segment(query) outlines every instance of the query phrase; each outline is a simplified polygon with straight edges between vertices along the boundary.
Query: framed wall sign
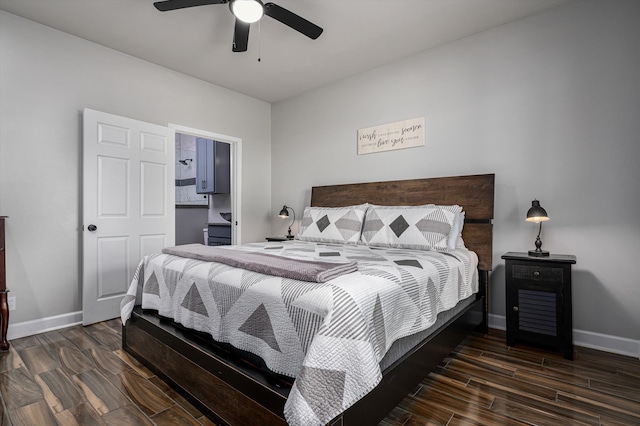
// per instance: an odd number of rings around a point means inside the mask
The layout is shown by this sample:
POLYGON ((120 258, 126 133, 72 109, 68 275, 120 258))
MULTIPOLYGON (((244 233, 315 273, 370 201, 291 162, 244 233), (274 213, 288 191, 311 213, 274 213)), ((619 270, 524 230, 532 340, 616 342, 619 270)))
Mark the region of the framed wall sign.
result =
POLYGON ((357 145, 358 155, 408 148, 421 146, 425 145, 424 133, 425 125, 425 117, 419 117, 411 119, 360 129, 357 131, 357 145))

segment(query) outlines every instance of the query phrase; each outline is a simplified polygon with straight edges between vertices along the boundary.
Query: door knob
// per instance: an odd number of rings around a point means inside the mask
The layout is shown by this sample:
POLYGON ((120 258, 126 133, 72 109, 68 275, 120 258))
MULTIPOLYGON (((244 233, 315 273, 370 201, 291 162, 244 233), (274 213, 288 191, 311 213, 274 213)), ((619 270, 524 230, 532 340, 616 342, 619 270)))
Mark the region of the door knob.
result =
POLYGON ((93 224, 91 224, 88 226, 88 230, 92 232, 97 230, 97 226, 93 224))

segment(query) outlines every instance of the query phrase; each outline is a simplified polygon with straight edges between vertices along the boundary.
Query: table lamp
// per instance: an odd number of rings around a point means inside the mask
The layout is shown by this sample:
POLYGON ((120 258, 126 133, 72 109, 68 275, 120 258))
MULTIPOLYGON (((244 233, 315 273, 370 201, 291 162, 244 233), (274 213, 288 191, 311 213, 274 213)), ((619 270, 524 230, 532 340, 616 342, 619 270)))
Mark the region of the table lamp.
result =
POLYGON ((293 213, 293 219, 288 229, 288 233, 286 237, 289 239, 293 239, 294 237, 292 234, 291 230, 291 226, 294 224, 295 220, 295 213, 294 209, 285 205, 284 205, 280 212, 279 211, 279 216, 284 219, 288 218, 289 216, 288 210, 290 209, 293 213))
POLYGON ((536 199, 533 199, 531 208, 528 211, 526 217, 526 221, 530 222, 539 223, 539 231, 535 241, 535 250, 529 250, 528 252, 529 256, 540 257, 549 256, 549 251, 541 250, 542 242, 540 236, 542 226, 542 222, 549 220, 546 210, 540 206, 540 202, 536 199))

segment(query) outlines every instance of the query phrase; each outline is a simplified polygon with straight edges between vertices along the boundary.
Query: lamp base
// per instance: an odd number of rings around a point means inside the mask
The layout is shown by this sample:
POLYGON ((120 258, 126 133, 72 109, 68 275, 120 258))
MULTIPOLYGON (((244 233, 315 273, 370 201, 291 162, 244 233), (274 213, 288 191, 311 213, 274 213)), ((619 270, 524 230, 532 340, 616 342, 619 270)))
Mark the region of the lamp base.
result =
POLYGON ((550 255, 549 251, 539 250, 540 251, 534 250, 529 250, 528 253, 529 256, 534 257, 547 257, 550 255))

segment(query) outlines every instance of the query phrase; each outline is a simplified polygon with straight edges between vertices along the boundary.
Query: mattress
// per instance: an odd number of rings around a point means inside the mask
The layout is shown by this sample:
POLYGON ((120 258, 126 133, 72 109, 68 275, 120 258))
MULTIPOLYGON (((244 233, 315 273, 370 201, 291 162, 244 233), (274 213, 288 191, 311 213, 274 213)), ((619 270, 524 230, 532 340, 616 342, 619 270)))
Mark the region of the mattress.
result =
MULTIPOLYGON (((226 265, 164 254, 149 255, 142 260, 122 306, 123 325, 136 302, 189 328, 209 333, 214 339, 260 356, 271 371, 295 378, 285 409, 285 416, 290 425, 324 424, 346 409, 376 386, 381 378, 381 363, 395 342, 428 329, 436 323, 439 313, 447 311, 477 292, 477 255, 463 248, 444 253, 429 251, 381 248, 358 245, 335 245, 297 241, 234 245, 233 250, 244 250, 314 260, 341 258, 358 263, 358 271, 322 283, 298 281, 293 279, 266 275, 226 265)), ((396 358, 394 349, 386 359, 396 358)))
POLYGON ((475 302, 476 298, 474 294, 465 299, 461 300, 453 308, 443 311, 438 314, 435 322, 431 326, 424 330, 404 337, 397 340, 393 343, 383 358, 380 363, 380 368, 383 372, 392 365, 413 349, 421 342, 430 336, 446 323, 465 310, 470 305, 475 302))

